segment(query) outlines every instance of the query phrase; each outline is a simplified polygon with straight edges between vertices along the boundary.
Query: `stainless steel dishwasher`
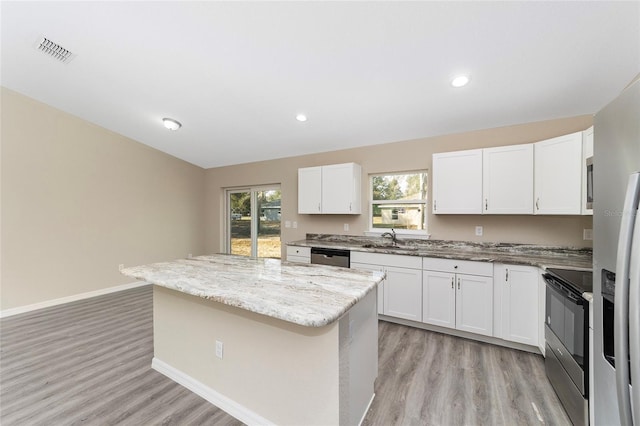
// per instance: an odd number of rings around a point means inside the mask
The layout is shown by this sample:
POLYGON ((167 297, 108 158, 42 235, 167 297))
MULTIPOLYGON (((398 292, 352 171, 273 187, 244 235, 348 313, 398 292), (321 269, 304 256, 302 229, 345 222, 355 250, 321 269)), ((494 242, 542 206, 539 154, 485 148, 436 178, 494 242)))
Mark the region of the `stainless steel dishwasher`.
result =
POLYGON ((350 268, 350 250, 322 248, 311 248, 311 264, 318 264, 350 268))

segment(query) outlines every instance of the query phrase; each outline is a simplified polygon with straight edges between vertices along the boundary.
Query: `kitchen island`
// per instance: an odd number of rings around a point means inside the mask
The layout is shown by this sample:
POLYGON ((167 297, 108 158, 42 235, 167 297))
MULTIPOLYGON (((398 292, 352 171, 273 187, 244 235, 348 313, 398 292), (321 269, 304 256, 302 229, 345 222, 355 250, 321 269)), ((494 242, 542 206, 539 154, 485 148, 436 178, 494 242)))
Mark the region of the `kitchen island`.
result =
POLYGON ((373 384, 377 374, 377 324, 376 285, 382 281, 383 274, 323 266, 291 264, 272 259, 254 259, 228 255, 211 255, 122 269, 122 274, 154 283, 154 349, 153 368, 188 388, 247 424, 355 425, 360 422, 373 398, 373 384))

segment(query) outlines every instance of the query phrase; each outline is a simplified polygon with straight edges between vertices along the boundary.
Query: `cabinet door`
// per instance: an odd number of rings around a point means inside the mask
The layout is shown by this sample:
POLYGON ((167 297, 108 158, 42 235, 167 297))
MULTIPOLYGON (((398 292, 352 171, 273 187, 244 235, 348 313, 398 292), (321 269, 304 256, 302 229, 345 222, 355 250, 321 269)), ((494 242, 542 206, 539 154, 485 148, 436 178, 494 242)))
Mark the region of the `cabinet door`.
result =
POLYGON ((298 214, 317 214, 322 212, 321 207, 322 201, 321 197, 322 191, 322 167, 311 167, 307 168, 302 168, 298 169, 298 214))
POLYGON ((499 285, 502 291, 501 304, 502 316, 502 338, 511 341, 536 346, 538 345, 539 327, 543 327, 539 315, 538 284, 539 268, 516 265, 495 265, 495 285, 499 285))
POLYGON ((456 274, 456 327, 457 329, 483 335, 492 336, 493 332, 493 277, 488 277, 456 274))
POLYGON ((483 149, 483 213, 488 214, 533 214, 533 143, 520 145, 483 149))
POLYGON ((392 267, 385 267, 386 275, 384 290, 384 314, 387 315, 419 322, 422 318, 422 270, 392 267))
POLYGON ((482 214, 482 149, 473 150, 433 154, 433 214, 482 214))
POLYGON ((434 271, 423 271, 423 293, 422 297, 423 305, 423 311, 422 322, 448 328, 455 328, 455 275, 451 273, 447 273, 434 271))
MULTIPOLYGON (((377 286, 377 310, 378 314, 384 314, 384 285, 385 279, 377 286)), ((352 269, 366 270, 367 271, 381 272, 384 269, 381 267, 376 265, 357 263, 351 262, 350 267, 352 269)))
POLYGON ((359 214, 361 210, 360 191, 361 193, 361 170, 360 166, 354 163, 347 163, 325 166, 322 169, 322 212, 328 214, 359 214))
POLYGON ((582 131, 536 143, 534 147, 534 161, 535 199, 534 214, 581 214, 582 184, 582 131))

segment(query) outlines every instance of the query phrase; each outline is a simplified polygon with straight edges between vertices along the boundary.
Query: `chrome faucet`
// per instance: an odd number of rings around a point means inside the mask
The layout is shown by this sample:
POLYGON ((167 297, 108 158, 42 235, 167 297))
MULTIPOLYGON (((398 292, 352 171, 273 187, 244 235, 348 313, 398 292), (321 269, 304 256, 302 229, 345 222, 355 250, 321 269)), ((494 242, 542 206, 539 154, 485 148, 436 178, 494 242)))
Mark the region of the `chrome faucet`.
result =
POLYGON ((392 227, 391 232, 386 232, 381 234, 381 236, 382 238, 389 237, 391 238, 392 244, 393 246, 397 245, 397 236, 393 228, 392 227))

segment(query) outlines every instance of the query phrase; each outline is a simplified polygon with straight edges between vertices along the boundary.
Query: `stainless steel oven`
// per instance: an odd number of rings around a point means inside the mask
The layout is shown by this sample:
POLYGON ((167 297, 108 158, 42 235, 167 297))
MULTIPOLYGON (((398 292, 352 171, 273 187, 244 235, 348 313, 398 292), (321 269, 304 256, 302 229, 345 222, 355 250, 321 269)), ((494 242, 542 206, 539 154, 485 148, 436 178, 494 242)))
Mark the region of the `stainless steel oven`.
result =
POLYGON ((556 269, 548 269, 543 276, 546 283, 546 303, 545 336, 546 343, 545 364, 547 375, 552 385, 574 425, 588 425, 589 343, 589 304, 582 296, 583 292, 592 292, 592 272, 556 269))

